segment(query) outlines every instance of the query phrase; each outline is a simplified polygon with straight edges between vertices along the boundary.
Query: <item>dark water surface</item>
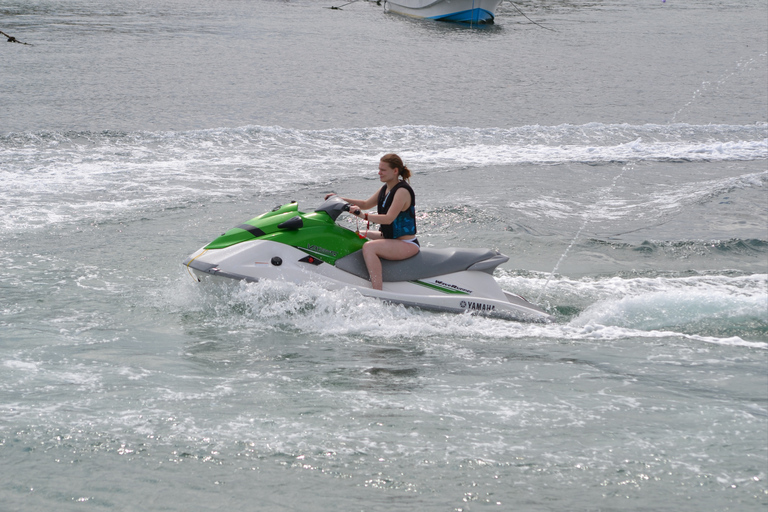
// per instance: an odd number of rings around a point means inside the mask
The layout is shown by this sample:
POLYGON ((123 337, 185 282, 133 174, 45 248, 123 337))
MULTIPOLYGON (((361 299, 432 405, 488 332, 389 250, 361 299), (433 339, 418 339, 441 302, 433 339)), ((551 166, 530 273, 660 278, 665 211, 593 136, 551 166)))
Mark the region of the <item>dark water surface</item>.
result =
POLYGON ((527 15, 554 30, 545 30, 520 17, 509 2, 501 5, 496 25, 481 30, 391 16, 373 3, 359 2, 340 11, 327 9, 334 2, 168 1, 159 6, 145 1, 111 3, 96 0, 64 2, 6 2, 2 10, 5 31, 36 46, 7 45, 4 49, 3 131, 185 130, 249 125, 318 128, 424 125, 483 127, 600 123, 657 124, 684 122, 695 124, 749 124, 766 121, 768 104, 765 93, 766 7, 757 1, 644 2, 641 6, 622 1, 533 2, 518 4, 527 15))

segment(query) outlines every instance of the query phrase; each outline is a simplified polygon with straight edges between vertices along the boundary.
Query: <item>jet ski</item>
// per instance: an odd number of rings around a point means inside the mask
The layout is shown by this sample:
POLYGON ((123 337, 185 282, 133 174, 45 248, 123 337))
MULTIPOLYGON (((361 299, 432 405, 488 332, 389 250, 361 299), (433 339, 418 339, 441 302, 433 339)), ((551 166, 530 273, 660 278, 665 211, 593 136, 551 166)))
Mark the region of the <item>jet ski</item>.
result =
POLYGON ((300 284, 314 279, 330 289, 353 288, 362 295, 390 302, 432 310, 503 317, 522 321, 549 322, 554 317, 522 297, 502 290, 492 275, 497 266, 508 261, 508 257, 494 250, 462 248, 422 248, 416 256, 400 261, 382 260, 383 291, 372 289, 361 249, 366 240, 358 233, 335 223, 341 214, 349 211, 350 205, 337 196, 332 196, 314 211, 306 213, 300 212, 296 201, 275 208, 229 230, 188 257, 184 262, 187 269, 198 281, 208 278, 221 278, 253 282, 265 279, 279 279, 300 284))

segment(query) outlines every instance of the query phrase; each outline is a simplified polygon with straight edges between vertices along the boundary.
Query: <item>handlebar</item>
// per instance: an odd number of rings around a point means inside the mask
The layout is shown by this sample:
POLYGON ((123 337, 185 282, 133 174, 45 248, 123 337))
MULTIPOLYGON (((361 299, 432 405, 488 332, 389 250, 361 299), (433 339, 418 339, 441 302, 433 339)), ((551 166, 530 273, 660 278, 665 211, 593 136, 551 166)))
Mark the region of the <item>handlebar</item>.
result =
POLYGON ((349 212, 352 205, 347 203, 337 196, 335 195, 330 197, 314 211, 324 211, 335 221, 342 212, 349 212))

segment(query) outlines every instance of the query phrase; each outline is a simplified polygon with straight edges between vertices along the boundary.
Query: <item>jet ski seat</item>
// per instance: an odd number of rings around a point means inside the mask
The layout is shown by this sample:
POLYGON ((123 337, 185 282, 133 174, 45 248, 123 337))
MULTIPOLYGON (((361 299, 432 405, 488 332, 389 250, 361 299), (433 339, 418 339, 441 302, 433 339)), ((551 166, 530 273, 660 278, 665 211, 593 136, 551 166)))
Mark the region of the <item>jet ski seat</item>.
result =
MULTIPOLYGON (((488 249, 454 248, 439 249, 431 248, 423 248, 414 256, 405 260, 394 261, 382 259, 383 282, 409 281, 469 270, 485 272, 491 274, 498 265, 508 261, 508 257, 496 251, 488 249)), ((364 279, 370 279, 361 250, 350 254, 336 261, 336 267, 364 279)))

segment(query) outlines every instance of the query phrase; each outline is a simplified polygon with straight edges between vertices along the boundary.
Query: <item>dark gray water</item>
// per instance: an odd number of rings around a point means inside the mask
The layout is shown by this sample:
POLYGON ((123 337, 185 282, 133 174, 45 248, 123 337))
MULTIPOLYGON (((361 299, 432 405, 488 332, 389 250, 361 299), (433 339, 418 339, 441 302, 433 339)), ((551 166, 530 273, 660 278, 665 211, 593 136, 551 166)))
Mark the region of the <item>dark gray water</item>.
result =
POLYGON ((0 44, 0 395, 0 499, 7 510, 482 510, 764 510, 768 502, 768 196, 768 8, 763 1, 529 2, 516 4, 549 31, 532 24, 504 2, 493 26, 480 29, 406 19, 363 1, 332 11, 333 2, 93 2, 7 2, 0 6, 0 30, 34 45, 0 44), (229 227, 291 199, 310 210, 329 189, 364 197, 377 188, 376 160, 394 150, 414 171, 422 243, 497 248, 511 257, 495 274, 502 287, 539 303, 558 319, 551 325, 536 325, 407 309, 324 289, 276 282, 202 288, 185 273, 181 260, 229 227))

